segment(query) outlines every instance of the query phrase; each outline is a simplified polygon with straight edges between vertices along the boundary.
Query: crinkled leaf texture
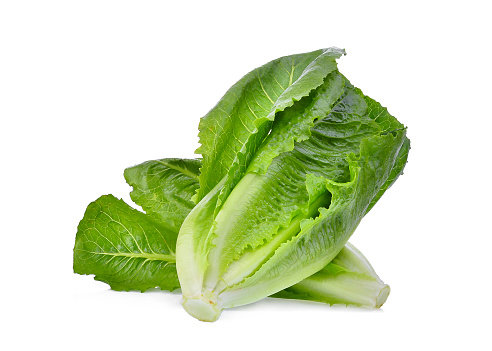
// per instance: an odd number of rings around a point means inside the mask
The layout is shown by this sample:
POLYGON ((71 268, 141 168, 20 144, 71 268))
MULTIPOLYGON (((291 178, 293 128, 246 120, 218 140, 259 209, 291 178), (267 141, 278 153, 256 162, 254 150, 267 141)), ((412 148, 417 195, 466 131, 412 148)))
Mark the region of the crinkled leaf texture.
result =
POLYGON ((338 72, 335 61, 344 51, 337 49, 328 49, 278 59, 248 74, 234 86, 200 124, 200 137, 203 165, 200 180, 201 187, 196 198, 199 202, 183 222, 177 242, 177 267, 184 298, 183 304, 189 313, 201 320, 215 320, 223 309, 253 302, 293 285, 321 270, 341 251, 363 217, 403 171, 409 146, 405 128, 378 103, 365 95, 338 72), (264 82, 277 82, 285 88, 276 67, 299 61, 304 63, 304 71, 292 77, 287 86, 296 86, 294 95, 287 89, 270 94, 264 82), (266 96, 271 105, 264 105, 264 115, 248 114, 246 109, 266 96), (252 89, 249 84, 259 84, 264 89, 252 89), (245 116, 252 116, 250 125, 245 121, 245 116), (235 106, 228 111, 224 105, 235 106))
MULTIPOLYGON (((108 283, 114 290, 137 290, 144 291, 150 288, 158 287, 164 290, 173 290, 179 286, 174 260, 175 243, 178 232, 168 229, 170 223, 181 223, 193 206, 191 198, 198 187, 198 179, 200 160, 162 159, 143 163, 125 170, 125 178, 133 188, 131 195, 135 202, 146 210, 146 215, 134 209, 111 195, 105 195, 89 205, 85 215, 79 226, 74 253, 74 271, 80 274, 96 274, 95 279, 108 283)), ((389 288, 378 277, 364 256, 354 248, 348 244, 335 260, 324 268, 324 272, 343 272, 343 275, 337 274, 318 275, 298 286, 292 287, 284 292, 279 293, 274 297, 293 299, 302 299, 330 303, 349 304, 366 307, 379 308, 388 296, 383 293, 389 288)))
POLYGON ((199 135, 201 146, 196 152, 203 154, 203 164, 200 179, 200 188, 195 199, 200 200, 207 194, 228 174, 229 188, 223 188, 229 190, 233 186, 239 175, 243 172, 250 158, 268 132, 277 112, 282 111, 310 93, 313 89, 321 85, 328 74, 336 69, 335 59, 344 54, 344 50, 329 48, 308 53, 282 57, 254 70, 246 75, 232 87, 228 91, 215 107, 200 121, 199 130, 199 135))
POLYGON ((136 204, 140 205, 147 214, 167 228, 175 233, 178 232, 184 219, 195 205, 191 200, 191 198, 198 188, 198 180, 199 170, 201 163, 199 159, 194 160, 186 159, 163 159, 159 160, 148 161, 125 170, 124 175, 127 183, 133 187, 133 191, 130 194, 132 199, 136 204))

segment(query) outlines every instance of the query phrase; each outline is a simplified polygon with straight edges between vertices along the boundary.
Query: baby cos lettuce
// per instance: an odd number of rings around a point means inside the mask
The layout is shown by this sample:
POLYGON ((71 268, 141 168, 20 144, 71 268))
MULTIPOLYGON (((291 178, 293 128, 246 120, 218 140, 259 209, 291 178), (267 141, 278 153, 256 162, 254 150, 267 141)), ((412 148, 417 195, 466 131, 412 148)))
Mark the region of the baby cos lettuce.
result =
POLYGON ((130 197, 147 212, 141 213, 109 194, 90 204, 79 226, 74 251, 74 272, 81 274, 95 274, 95 279, 107 282, 114 290, 142 290, 157 287, 166 290, 183 289, 183 307, 193 316, 204 321, 216 320, 223 309, 253 302, 268 296, 378 307, 386 300, 390 289, 379 278, 363 255, 347 242, 360 221, 403 171, 410 147, 405 128, 380 105, 353 86, 337 69, 336 61, 345 51, 331 48, 309 53, 284 57, 273 61, 249 73, 231 88, 218 103, 199 123, 202 160, 166 159, 146 162, 125 170, 125 179, 134 187, 130 197))

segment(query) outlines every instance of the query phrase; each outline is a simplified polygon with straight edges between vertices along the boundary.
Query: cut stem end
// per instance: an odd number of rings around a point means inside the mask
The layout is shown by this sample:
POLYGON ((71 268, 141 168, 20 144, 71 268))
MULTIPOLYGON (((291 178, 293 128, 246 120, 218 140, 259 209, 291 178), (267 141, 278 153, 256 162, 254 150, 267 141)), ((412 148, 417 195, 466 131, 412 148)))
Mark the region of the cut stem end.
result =
POLYGON ((210 293, 204 293, 199 296, 183 298, 182 305, 187 312, 192 316, 196 318, 201 321, 209 322, 213 322, 217 320, 220 316, 222 308, 218 302, 216 296, 210 293))
POLYGON ((389 285, 385 285, 381 290, 376 300, 376 308, 380 308, 386 301, 390 293, 390 289, 389 285))

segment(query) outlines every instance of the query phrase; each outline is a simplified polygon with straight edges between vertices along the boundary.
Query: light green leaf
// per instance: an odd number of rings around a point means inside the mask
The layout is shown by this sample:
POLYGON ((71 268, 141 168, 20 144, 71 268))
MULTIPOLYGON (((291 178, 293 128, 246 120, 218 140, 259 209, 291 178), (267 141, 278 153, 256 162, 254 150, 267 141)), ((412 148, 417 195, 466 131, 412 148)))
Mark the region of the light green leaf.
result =
POLYGON ((345 80, 339 72, 335 71, 327 76, 323 84, 293 106, 278 114, 275 120, 270 133, 262 143, 254 158, 248 167, 247 172, 264 174, 274 158, 283 153, 294 149, 295 142, 300 142, 309 138, 311 134, 310 130, 314 126, 315 120, 323 119, 329 114, 344 92, 345 84, 345 80))

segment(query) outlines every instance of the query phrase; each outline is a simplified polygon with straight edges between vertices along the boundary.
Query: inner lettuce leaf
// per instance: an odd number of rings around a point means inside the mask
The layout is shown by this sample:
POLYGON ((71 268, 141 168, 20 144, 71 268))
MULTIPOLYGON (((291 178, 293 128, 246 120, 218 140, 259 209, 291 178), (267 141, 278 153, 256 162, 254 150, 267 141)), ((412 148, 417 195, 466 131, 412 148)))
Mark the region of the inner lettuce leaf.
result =
POLYGON ((222 99, 201 121, 199 137, 202 145, 198 150, 203 158, 199 179, 200 187, 194 200, 199 201, 182 224, 177 243, 177 270, 183 294, 183 305, 190 314, 201 320, 212 321, 218 318, 222 309, 253 302, 296 284, 319 271, 333 260, 342 249, 362 218, 403 171, 409 146, 405 128, 378 103, 353 86, 337 69, 335 60, 343 54, 343 50, 333 48, 277 59, 249 73, 231 88, 222 99), (292 74, 287 76, 289 62, 292 74))
MULTIPOLYGON (((191 197, 199 187, 198 179, 200 160, 165 159, 145 162, 125 170, 125 178, 132 187, 131 198, 148 213, 143 214, 111 195, 105 195, 90 204, 79 226, 74 251, 74 271, 80 274, 95 274, 95 279, 108 283, 113 290, 136 290, 143 291, 156 287, 165 290, 173 290, 180 287, 175 266, 175 245, 178 232, 169 228, 171 223, 181 223, 192 208, 191 197)), ((332 304, 342 304, 378 308, 385 302, 389 292, 389 287, 381 281, 365 257, 353 245, 347 244, 337 257, 321 271, 299 284, 273 296, 279 298, 311 300, 332 304)))

